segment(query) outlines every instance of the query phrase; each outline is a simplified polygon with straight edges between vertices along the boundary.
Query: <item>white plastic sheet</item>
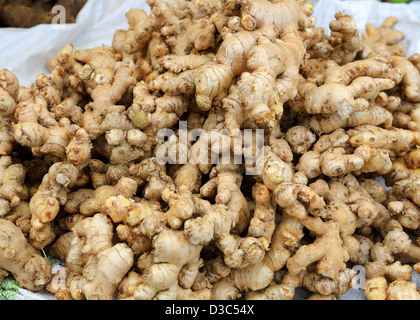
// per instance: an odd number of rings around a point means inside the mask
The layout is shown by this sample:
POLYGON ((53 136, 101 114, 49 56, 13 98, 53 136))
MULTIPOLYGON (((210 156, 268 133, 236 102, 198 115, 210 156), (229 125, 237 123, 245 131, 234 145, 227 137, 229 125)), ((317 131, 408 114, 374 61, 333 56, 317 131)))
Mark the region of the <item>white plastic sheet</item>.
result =
POLYGON ((129 9, 134 8, 141 8, 150 11, 144 0, 138 0, 89 0, 78 16, 76 23, 63 25, 40 25, 29 29, 13 28, 6 28, 0 29, 0 68, 7 68, 17 75, 22 85, 27 86, 31 84, 39 73, 48 71, 45 66, 47 59, 55 56, 67 44, 72 43, 75 49, 86 49, 104 45, 111 45, 115 30, 120 29, 127 29, 128 25, 125 16, 129 9))
MULTIPOLYGON (((28 29, 4 28, 0 30, 0 69, 7 68, 18 75, 21 85, 27 86, 31 85, 39 73, 48 72, 45 65, 47 59, 54 56, 68 43, 72 43, 75 49, 85 49, 103 45, 111 45, 115 30, 128 28, 125 15, 130 8, 142 8, 148 12, 149 9, 144 0, 88 0, 86 5, 79 14, 76 23, 63 26, 41 25, 28 29)), ((373 0, 353 1, 325 0, 315 1, 315 15, 317 19, 317 25, 328 29, 330 21, 334 20, 334 14, 338 11, 344 11, 356 18, 362 33, 367 23, 372 23, 378 27, 387 16, 395 16, 400 20, 396 28, 406 33, 406 38, 403 42, 407 49, 408 55, 420 52, 420 2, 414 2, 407 4, 399 4, 381 3, 373 0)), ((342 299, 360 300, 365 298, 363 291, 351 289, 342 299)), ((298 289, 297 299, 307 298, 307 293, 298 289)), ((53 298, 43 292, 38 295, 40 299, 53 298)), ((416 274, 412 278, 420 286, 420 277, 416 274)), ((28 299, 33 299, 37 296, 31 295, 28 299)))

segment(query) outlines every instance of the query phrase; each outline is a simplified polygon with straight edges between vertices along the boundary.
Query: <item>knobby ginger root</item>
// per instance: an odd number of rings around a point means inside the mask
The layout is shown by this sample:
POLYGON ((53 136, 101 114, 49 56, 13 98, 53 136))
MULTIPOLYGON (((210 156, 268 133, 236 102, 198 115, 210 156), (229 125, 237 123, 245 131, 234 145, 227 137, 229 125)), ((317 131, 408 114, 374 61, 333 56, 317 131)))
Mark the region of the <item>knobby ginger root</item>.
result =
POLYGON ((0 246, 1 250, 0 259, 0 269, 10 272, 14 277, 20 286, 28 290, 37 291, 43 289, 50 279, 52 269, 47 259, 43 257, 29 244, 21 230, 11 222, 1 219, 0 220, 0 246))
POLYGON ((363 41, 362 44, 363 49, 362 52, 362 57, 367 58, 365 57, 380 55, 386 56, 394 54, 404 56, 405 52, 405 47, 398 43, 406 37, 401 31, 392 28, 398 23, 398 19, 395 17, 389 17, 385 19, 382 25, 377 28, 372 24, 366 24, 366 32, 362 34, 363 41))
POLYGON ((394 67, 402 71, 402 75, 403 77, 401 83, 401 89, 403 93, 403 97, 407 100, 411 102, 420 102, 420 85, 418 84, 420 80, 420 71, 408 60, 403 57, 393 56, 391 62, 394 67))
POLYGON ((245 65, 244 60, 254 45, 256 44, 259 37, 264 36, 271 41, 281 34, 288 27, 298 30, 303 30, 312 26, 312 22, 309 17, 312 13, 312 7, 309 2, 295 3, 288 1, 277 3, 269 3, 264 1, 252 2, 248 1, 243 3, 241 7, 241 24, 245 30, 231 34, 225 38, 217 53, 216 60, 217 64, 205 69, 199 71, 196 80, 196 97, 199 107, 204 110, 209 110, 212 106, 213 100, 220 100, 227 96, 227 91, 234 77, 242 73, 245 65), (283 19, 268 19, 267 14, 272 16, 287 17, 283 19), (212 81, 213 78, 217 79, 217 82, 212 81))
POLYGON ((86 216, 92 216, 101 211, 101 208, 110 196, 125 196, 129 198, 133 197, 137 191, 138 185, 136 181, 127 177, 122 177, 115 186, 105 185, 106 186, 101 186, 94 190, 86 189, 77 191, 68 195, 68 199, 65 205, 66 212, 74 214, 78 212, 86 216))
POLYGON ((379 278, 374 278, 370 279, 365 283, 364 290, 366 296, 368 300, 386 300, 387 280, 383 277, 377 277, 379 278))
POLYGON ((352 16, 347 15, 343 12, 339 12, 334 15, 336 19, 330 23, 330 28, 332 32, 329 41, 335 49, 331 53, 331 59, 341 65, 346 64, 354 60, 354 59, 360 51, 362 42, 357 29, 357 24, 355 20, 352 16))
POLYGON ((73 125, 69 130, 69 134, 72 138, 66 148, 67 160, 64 162, 58 162, 50 167, 48 174, 44 176, 43 180, 35 195, 31 199, 30 204, 30 208, 32 215, 32 226, 30 234, 31 244, 37 248, 41 249, 54 241, 55 235, 52 229, 52 222, 58 215, 61 206, 66 204, 69 190, 77 185, 80 176, 82 171, 88 164, 91 156, 91 142, 85 130, 73 125))
POLYGON ((286 29, 283 33, 280 41, 271 42, 268 38, 260 38, 255 48, 250 50, 247 64, 252 73, 243 73, 238 83, 238 101, 244 105, 245 122, 254 122, 260 127, 266 127, 272 130, 276 126, 275 120, 281 119, 283 112, 283 104, 296 96, 297 92, 294 88, 296 86, 299 72, 299 67, 304 58, 305 48, 302 40, 295 28, 291 27, 286 29))
POLYGON ((29 193, 28 188, 24 184, 27 171, 23 165, 19 164, 13 164, 13 159, 9 156, 2 156, 0 159, 0 217, 3 217, 20 204, 21 200, 25 200, 29 193))
POLYGON ((17 106, 17 100, 19 92, 19 83, 17 77, 7 69, 2 69, 0 72, 0 112, 1 116, 0 129, 0 135, 1 139, 0 148, 0 155, 3 156, 10 155, 12 151, 15 142, 11 133, 11 121, 17 106))
POLYGON ((315 241, 314 243, 308 246, 303 246, 299 248, 295 255, 288 260, 287 265, 289 272, 293 274, 296 274, 303 270, 305 270, 308 265, 314 262, 319 261, 317 265, 317 273, 332 279, 336 279, 339 272, 345 269, 345 264, 349 259, 349 254, 343 247, 343 243, 340 237, 338 224, 330 222, 325 224, 323 232, 315 241))
MULTIPOLYGON (((66 46, 57 56, 54 61, 48 64, 51 71, 49 75, 39 74, 34 84, 29 89, 21 88, 19 92, 18 103, 15 114, 15 123, 13 127, 13 135, 17 142, 23 146, 32 148, 33 155, 52 155, 61 159, 65 159, 66 147, 71 138, 69 137, 68 132, 73 120, 78 121, 78 116, 66 118, 57 110, 61 108, 60 106, 66 104, 67 95, 79 94, 80 86, 81 81, 74 77, 73 72, 74 63, 72 63, 72 58, 73 46, 66 46)), ((71 108, 80 115, 82 111, 77 105, 71 108)), ((76 101, 78 104, 81 98, 76 101)))
POLYGON ((207 273, 210 281, 214 282, 212 291, 213 293, 213 299, 223 299, 235 297, 242 291, 257 291, 266 288, 273 280, 276 272, 282 269, 292 255, 292 248, 296 248, 303 236, 303 225, 299 220, 284 213, 274 232, 271 241, 270 248, 265 255, 262 262, 255 264, 251 264, 243 268, 231 269, 214 259, 212 266, 208 266, 208 271, 214 274, 207 273), (220 278, 224 275, 223 279, 220 278))
POLYGON ((316 141, 316 136, 308 129, 302 126, 295 126, 287 131, 285 139, 291 147, 293 152, 297 154, 304 154, 308 152, 316 141))
MULTIPOLYGON (((289 182, 293 181, 294 176, 293 167, 289 162, 283 161, 283 159, 274 152, 273 148, 268 146, 264 146, 263 150, 261 150, 262 157, 258 157, 253 165, 247 165, 249 172, 253 173, 255 171, 254 177, 257 181, 262 182, 271 190, 273 190, 280 184, 284 182, 289 182)), ((289 146, 290 153, 292 152, 289 146)), ((280 150, 277 150, 279 154, 280 150)))
POLYGON ((62 261, 66 261, 67 256, 70 250, 75 236, 73 232, 71 231, 61 235, 50 249, 49 252, 50 256, 51 255, 58 258, 62 261))
MULTIPOLYGON (((273 199, 268 188, 262 184, 258 183, 252 189, 254 199, 256 206, 254 211, 254 215, 249 225, 247 236, 243 237, 237 245, 235 255, 238 255, 238 262, 232 262, 232 257, 229 257, 227 252, 221 248, 224 254, 223 258, 224 262, 228 268, 237 268, 238 270, 249 270, 248 265, 251 269, 257 265, 260 267, 264 266, 268 262, 264 262, 266 258, 267 254, 271 247, 272 237, 276 228, 275 221, 275 208, 273 199)), ((239 287, 241 287, 240 280, 236 282, 239 287)), ((274 246, 271 250, 275 250, 274 246)))
MULTIPOLYGON (((195 201, 194 196, 188 188, 184 185, 179 185, 179 180, 177 184, 179 189, 178 193, 174 192, 168 188, 164 190, 164 194, 163 197, 164 201, 168 203, 169 209, 166 213, 168 223, 172 228, 176 230, 181 228, 184 222, 191 218, 195 211, 195 201)), ((198 167, 196 173, 201 175, 198 171, 198 167)), ((184 173, 190 173, 188 170, 184 173)))
POLYGON ((393 115, 389 111, 385 110, 381 107, 375 105, 371 105, 365 110, 352 113, 349 117, 345 118, 342 117, 338 114, 332 114, 325 116, 314 116, 310 118, 309 123, 312 130, 319 134, 325 133, 327 134, 332 132, 339 128, 348 127, 355 127, 366 124, 370 124, 379 126, 382 125, 386 128, 388 128, 392 126, 394 119, 393 115))
POLYGON ((410 281, 412 277, 412 267, 408 265, 403 265, 398 261, 392 264, 388 265, 383 261, 375 261, 373 262, 369 262, 365 264, 366 272, 366 276, 368 279, 372 278, 381 277, 385 277, 391 281, 402 280, 406 281, 410 281))
POLYGON ((278 185, 274 191, 274 197, 278 205, 285 210, 287 214, 292 216, 298 219, 305 219, 309 213, 317 217, 322 209, 325 207, 325 202, 323 198, 319 196, 316 192, 309 187, 304 185, 297 184, 291 183, 283 183, 278 185))
POLYGON ((349 268, 339 272, 339 276, 335 279, 331 279, 316 273, 317 272, 308 272, 304 274, 302 281, 304 287, 312 292, 317 293, 325 297, 332 295, 341 295, 349 290, 356 275, 355 271, 349 268))
POLYGON ((397 280, 390 284, 387 290, 387 293, 386 300, 420 300, 420 296, 416 283, 407 281, 399 280, 397 280))
MULTIPOLYGON (((248 231, 249 236, 251 236, 259 240, 264 248, 264 252, 269 249, 271 243, 271 239, 276 227, 275 222, 275 212, 273 204, 273 200, 270 193, 269 189, 263 184, 258 183, 252 188, 253 196, 256 206, 254 212, 253 218, 251 219, 248 231)), ((253 264, 260 262, 258 258, 253 264)))
POLYGON ((408 229, 417 230, 420 226, 419 221, 420 223, 419 217, 420 211, 419 207, 408 199, 404 197, 402 193, 398 192, 398 188, 392 189, 388 192, 387 207, 390 212, 394 215, 397 215, 397 218, 401 225, 408 229))
MULTIPOLYGON (((0 138, 0 223, 7 220, 24 234, 33 247, 45 250, 64 261, 65 268, 55 273, 46 288, 59 300, 110 299, 132 300, 169 299, 294 299, 297 287, 304 287, 314 295, 309 299, 338 299, 350 289, 355 278, 354 265, 364 266, 368 280, 365 293, 370 298, 404 298, 402 293, 415 297, 415 288, 407 284, 420 262, 420 249, 409 237, 418 233, 420 221, 419 168, 419 56, 405 57, 405 48, 399 43, 405 35, 394 29, 397 19, 390 17, 380 26, 367 25, 366 34, 359 34, 355 18, 338 11, 328 29, 317 28, 310 1, 191 0, 147 0, 151 14, 135 8, 127 13, 128 30, 116 30, 111 45, 77 51, 70 43, 46 63, 50 74, 39 74, 30 87, 20 87, 17 78, 6 69, 0 70, 0 138)), ((1 276, 14 272, 0 266, 1 276)))
POLYGON ((78 301, 82 296, 89 300, 112 300, 117 287, 125 275, 131 268, 134 262, 134 255, 131 249, 125 244, 121 243, 113 245, 112 241, 113 233, 113 225, 110 219, 100 213, 93 217, 85 219, 79 223, 72 229, 75 236, 66 263, 66 267, 69 271, 66 279, 68 288, 73 299, 78 301))
POLYGON ((380 174, 385 174, 392 170, 392 162, 390 152, 384 149, 374 148, 364 145, 357 147, 352 147, 350 143, 350 136, 345 133, 343 129, 338 129, 330 134, 324 135, 320 137, 311 150, 302 155, 296 167, 297 173, 305 175, 309 180, 318 177, 322 174, 331 177, 338 177, 350 172, 361 172, 365 173, 376 172, 380 174))
POLYGON ((248 300, 293 300, 295 295, 295 289, 301 285, 302 277, 301 275, 296 275, 286 274, 283 278, 280 284, 273 284, 268 287, 262 294, 254 292, 247 295, 246 298, 248 300))
POLYGON ((396 128, 384 129, 370 125, 363 125, 350 130, 348 132, 352 146, 357 147, 363 145, 367 145, 371 147, 385 149, 389 150, 399 156, 406 155, 409 150, 413 147, 419 145, 420 141, 420 137, 419 133, 396 128))
POLYGON ((175 188, 174 182, 172 178, 168 176, 166 171, 166 167, 160 163, 158 159, 154 157, 146 159, 138 164, 133 164, 129 169, 130 174, 134 177, 141 180, 142 182, 146 184, 143 189, 143 194, 145 198, 151 201, 158 201, 163 200, 164 191, 168 188, 171 189, 175 188))
POLYGON ((240 222, 250 218, 244 208, 238 207, 235 211, 230 211, 226 205, 222 204, 217 204, 213 205, 209 202, 204 200, 199 200, 196 207, 197 213, 203 216, 197 218, 188 220, 184 226, 184 231, 188 239, 194 244, 199 244, 204 245, 208 244, 215 239, 219 248, 223 252, 226 262, 234 266, 243 264, 245 256, 244 251, 241 247, 242 242, 239 236, 231 232, 242 225, 240 222))
POLYGON ((116 223, 124 222, 126 224, 132 227, 139 226, 139 229, 143 235, 150 237, 150 238, 161 232, 164 228, 166 221, 164 214, 156 210, 152 207, 141 203, 136 203, 121 196, 119 197, 109 197, 101 208, 102 213, 109 215, 112 220, 116 223))
POLYGON ((302 89, 298 96, 297 101, 302 100, 299 104, 310 114, 328 114, 337 113, 341 118, 346 119, 354 112, 358 112, 366 110, 369 105, 369 100, 375 99, 381 91, 390 89, 394 87, 395 83, 392 79, 394 75, 391 68, 382 57, 368 59, 353 62, 343 66, 338 66, 332 61, 327 64, 319 77, 320 86, 314 83, 307 82, 302 89))
POLYGON ((105 55, 97 54, 93 51, 76 54, 76 59, 88 62, 85 66, 89 66, 89 74, 86 79, 91 79, 91 73, 94 72, 95 76, 95 81, 92 85, 91 94, 93 101, 86 109, 81 124, 84 129, 85 127, 91 138, 95 139, 104 134, 106 132, 100 126, 105 119, 105 115, 125 109, 125 107, 116 105, 121 99, 126 90, 135 83, 135 79, 132 74, 133 72, 130 67, 120 62, 116 63, 112 53, 105 55), (104 57, 101 59, 98 57, 104 57), (94 59, 92 62, 90 59, 94 59))
POLYGON ((29 209, 29 203, 25 201, 21 201, 18 206, 14 208, 5 216, 2 218, 4 219, 14 223, 17 226, 21 229, 25 236, 27 236, 28 235, 31 228, 31 213, 29 209))
POLYGON ((191 288, 198 273, 198 270, 202 262, 200 262, 200 254, 202 246, 192 244, 182 231, 175 231, 167 229, 158 234, 153 240, 153 250, 151 254, 151 264, 147 266, 144 272, 144 283, 140 284, 135 290, 131 299, 142 300, 209 300, 211 296, 211 292, 208 288, 198 291, 193 291, 191 288), (189 265, 192 265, 192 270, 188 272, 189 265))
POLYGON ((397 280, 393 282, 388 285, 386 279, 382 277, 379 277, 368 280, 365 284, 365 292, 368 300, 419 300, 420 298, 416 284, 413 282, 401 280, 397 280))

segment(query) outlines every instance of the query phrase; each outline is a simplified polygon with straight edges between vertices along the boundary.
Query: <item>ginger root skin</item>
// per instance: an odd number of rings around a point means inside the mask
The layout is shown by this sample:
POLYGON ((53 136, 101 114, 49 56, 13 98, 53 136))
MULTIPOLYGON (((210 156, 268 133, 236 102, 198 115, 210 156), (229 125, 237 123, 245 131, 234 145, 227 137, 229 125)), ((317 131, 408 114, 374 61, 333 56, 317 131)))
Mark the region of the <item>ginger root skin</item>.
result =
POLYGON ((0 248, 1 252, 0 257, 0 269, 5 270, 14 276, 16 280, 21 287, 34 292, 43 289, 49 281, 51 277, 52 268, 48 262, 48 260, 40 255, 34 248, 30 246, 20 228, 19 228, 11 222, 1 219, 0 220, 0 248))

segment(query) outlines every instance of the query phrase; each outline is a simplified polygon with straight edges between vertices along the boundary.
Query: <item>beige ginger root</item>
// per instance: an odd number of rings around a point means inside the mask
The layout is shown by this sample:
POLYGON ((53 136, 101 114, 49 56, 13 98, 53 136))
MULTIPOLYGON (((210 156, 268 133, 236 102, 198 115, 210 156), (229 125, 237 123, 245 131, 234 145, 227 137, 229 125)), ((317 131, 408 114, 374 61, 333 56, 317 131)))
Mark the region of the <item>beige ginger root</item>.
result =
POLYGON ((102 214, 98 214, 93 217, 85 219, 79 223, 73 228, 73 232, 76 238, 72 241, 72 246, 66 260, 66 267, 69 272, 67 276, 67 287, 73 299, 78 301, 81 297, 89 300, 112 300, 116 289, 119 284, 131 268, 134 262, 134 255, 131 249, 125 244, 121 243, 113 245, 112 241, 113 235, 113 225, 110 219, 102 214))
POLYGON ((403 98, 411 102, 420 102, 420 87, 419 83, 420 79, 420 71, 408 60, 403 57, 393 56, 391 59, 391 63, 393 67, 399 69, 402 73, 402 80, 400 84, 403 98))
POLYGON ((2 156, 0 159, 0 217, 3 217, 20 204, 21 200, 25 200, 29 193, 28 188, 24 184, 27 171, 23 165, 19 164, 13 164, 13 159, 9 156, 2 156))
POLYGON ((30 234, 31 244, 37 248, 41 249, 50 244, 55 239, 55 235, 52 229, 52 222, 58 215, 61 206, 66 204, 69 190, 73 187, 77 185, 81 171, 87 166, 91 156, 91 143, 86 131, 76 126, 72 126, 68 132, 72 139, 66 148, 67 158, 67 162, 58 162, 50 167, 48 174, 44 176, 43 180, 35 195, 31 199, 30 204, 30 208, 32 215, 32 226, 30 234))
POLYGON ((241 241, 238 235, 244 232, 250 221, 250 210, 246 199, 240 189, 242 182, 241 166, 237 165, 226 165, 220 164, 213 168, 211 175, 212 179, 200 189, 202 197, 210 197, 215 196, 216 205, 212 205, 209 201, 198 199, 196 203, 196 212, 201 216, 197 218, 188 220, 184 226, 184 231, 192 243, 204 245, 208 244, 214 239, 224 255, 225 262, 232 267, 239 266, 246 262, 248 256, 247 248, 255 246, 261 246, 256 239, 250 239, 241 241))
POLYGON ((383 277, 376 277, 378 278, 373 278, 368 280, 365 284, 364 289, 365 294, 368 300, 386 300, 387 280, 383 277))
POLYGON ((377 28, 372 24, 366 24, 366 32, 362 34, 363 41, 362 44, 362 58, 365 58, 379 55, 387 57, 391 55, 396 55, 405 56, 405 49, 403 45, 398 43, 405 38, 405 34, 400 31, 392 28, 398 23, 398 19, 395 17, 389 17, 385 19, 382 25, 377 28))
POLYGON ((71 214, 75 214, 80 213, 85 216, 92 216, 101 211, 101 207, 106 203, 107 199, 113 196, 124 196, 131 199, 137 193, 138 185, 136 181, 128 177, 122 177, 115 186, 107 185, 101 186, 94 190, 88 189, 80 189, 77 191, 68 195, 67 201, 64 207, 65 211, 71 214))
POLYGON ((261 37, 258 41, 257 45, 250 50, 247 64, 252 73, 244 72, 238 82, 238 100, 242 103, 245 117, 244 122, 252 122, 257 124, 261 129, 266 127, 272 130, 276 127, 275 121, 280 119, 283 115, 283 104, 287 101, 294 98, 297 93, 296 87, 299 75, 299 67, 304 59, 305 49, 302 39, 294 27, 288 27, 283 32, 280 40, 272 42, 267 38, 261 37))
POLYGON ((394 118, 392 113, 379 106, 374 105, 370 105, 366 110, 355 112, 351 114, 348 118, 343 118, 339 115, 335 114, 316 116, 312 116, 309 121, 309 126, 318 134, 328 134, 340 128, 351 128, 367 124, 379 126, 383 125, 386 129, 393 125, 394 118))
POLYGON ((17 226, 21 229, 25 236, 27 236, 28 235, 31 228, 31 213, 29 209, 29 203, 25 201, 21 201, 18 206, 14 208, 5 216, 2 218, 4 219, 14 223, 17 226))
POLYGON ((307 246, 306 245, 299 248, 295 255, 288 260, 287 265, 289 272, 293 274, 296 274, 305 269, 311 263, 318 261, 317 268, 317 273, 332 279, 337 279, 339 272, 345 270, 345 264, 349 259, 349 254, 343 247, 343 243, 339 234, 339 224, 332 222, 325 222, 323 233, 318 236, 314 243, 307 246))
POLYGON ((418 298, 418 289, 410 283, 413 270, 419 270, 420 250, 410 237, 420 232, 419 154, 419 55, 406 59, 402 32, 393 29, 398 19, 390 17, 379 27, 368 25, 366 34, 359 35, 355 18, 339 11, 327 30, 315 27, 312 4, 306 0, 190 0, 146 0, 151 11, 132 9, 127 13, 128 29, 115 31, 112 45, 77 51, 69 44, 46 63, 50 73, 38 75, 31 87, 21 87, 12 72, 0 70, 0 248, 3 223, 9 223, 3 239, 22 242, 16 252, 4 247, 5 266, 0 265, 0 279, 9 273, 39 289, 45 287, 60 300, 240 299, 293 299, 299 286, 311 291, 311 299, 337 300, 351 288, 355 276, 354 265, 363 265, 367 274, 366 295, 369 299, 418 298), (65 262, 65 267, 52 275, 47 267, 42 271, 36 249, 44 249, 65 262), (29 275, 23 276, 15 257, 34 253, 29 275), (252 130, 252 141, 246 141, 245 129, 252 130), (384 177, 387 190, 379 181, 384 177))
POLYGON ((338 63, 338 64, 343 65, 353 61, 361 50, 362 41, 359 34, 356 21, 353 17, 348 15, 344 12, 337 12, 335 15, 336 20, 332 21, 329 26, 332 32, 330 37, 329 42, 334 48, 331 54, 331 59, 338 63))
POLYGON ((101 208, 101 212, 108 215, 114 223, 120 223, 122 222, 132 227, 139 226, 142 235, 147 236, 151 238, 164 230, 166 219, 163 212, 159 212, 152 207, 141 203, 137 203, 122 196, 117 197, 109 197, 101 208))
POLYGON ((420 294, 417 287, 416 283, 408 281, 398 280, 393 282, 388 286, 386 300, 420 300, 420 294))
POLYGON ((354 148, 365 145, 375 148, 379 148, 389 150, 399 156, 405 155, 410 151, 412 147, 419 145, 420 141, 420 136, 418 132, 412 132, 412 131, 394 128, 386 129, 370 125, 363 125, 347 131, 350 138, 350 142, 354 148))
MULTIPOLYGON (((275 206, 269 190, 264 184, 257 183, 253 188, 253 196, 256 204, 254 216, 250 223, 247 237, 242 239, 241 248, 243 252, 245 262, 231 270, 231 274, 227 284, 226 279, 221 279, 221 272, 229 274, 230 267, 235 266, 231 263, 227 263, 216 260, 206 266, 207 270, 206 276, 209 277, 211 282, 215 282, 212 290, 213 294, 213 299, 219 299, 233 296, 236 297, 240 290, 248 290, 257 286, 263 288, 265 283, 268 284, 272 278, 275 271, 281 268, 285 263, 285 257, 288 257, 288 252, 283 243, 280 234, 287 226, 287 222, 282 224, 286 227, 280 228, 276 232, 275 217, 275 206), (247 278, 247 273, 260 273, 260 276, 247 278), (214 272, 213 276, 209 275, 214 272), (221 267, 222 269, 216 270, 221 267)), ((221 259, 226 261, 226 258, 219 256, 221 259)))
POLYGON ((143 273, 144 283, 140 284, 135 290, 131 299, 142 300, 209 300, 211 297, 211 292, 208 288, 198 291, 193 291, 191 288, 196 276, 198 273, 198 269, 201 264, 200 257, 202 246, 192 244, 182 231, 175 231, 167 229, 157 235, 153 240, 153 250, 151 254, 151 264, 147 266, 143 273), (189 265, 192 265, 193 269, 188 273, 189 265))
POLYGON ((101 127, 102 122, 105 120, 105 116, 110 113, 125 110, 124 106, 114 105, 119 102, 127 89, 135 83, 135 79, 132 74, 134 74, 130 67, 120 62, 115 63, 113 53, 105 55, 98 54, 94 51, 92 52, 80 52, 78 56, 76 53, 76 59, 88 62, 85 66, 90 66, 88 79, 90 79, 92 71, 96 73, 95 82, 92 87, 91 97, 93 101, 86 108, 81 124, 89 134, 89 135, 94 140, 106 132, 101 127))
POLYGON ((303 225, 299 220, 287 214, 283 214, 279 223, 276 227, 272 237, 270 247, 262 262, 255 264, 251 264, 243 268, 230 269, 224 264, 215 259, 211 263, 207 265, 207 275, 213 284, 213 299, 235 299, 240 292, 245 291, 245 292, 261 290, 269 286, 274 279, 275 273, 285 267, 289 258, 291 257, 293 249, 297 247, 303 236, 303 225))
POLYGON ((224 277, 214 283, 212 289, 213 299, 217 300, 236 299, 241 292, 256 291, 263 289, 269 286, 273 279, 275 270, 279 270, 285 266, 287 260, 290 256, 290 252, 285 247, 279 238, 275 236, 272 243, 271 249, 267 254, 263 262, 255 265, 250 265, 242 269, 234 269, 229 272, 227 277, 224 277))
POLYGON ((378 278, 369 279, 365 284, 365 292, 368 300, 419 300, 420 298, 416 284, 413 282, 401 280, 397 280, 389 284, 389 285, 384 277, 376 277, 378 278))
POLYGON ((252 48, 256 44, 259 37, 264 36, 270 40, 274 39, 281 34, 288 27, 298 30, 303 30, 312 26, 312 20, 308 17, 312 14, 313 8, 309 2, 303 1, 302 3, 298 2, 286 1, 274 3, 270 3, 265 1, 256 1, 258 2, 245 1, 241 7, 241 24, 245 30, 231 34, 225 38, 218 51, 216 58, 217 64, 199 71, 196 80, 196 98, 198 106, 204 110, 209 110, 212 106, 214 100, 220 100, 227 96, 227 91, 234 77, 241 74, 244 70, 246 59, 248 54, 252 48))
POLYGON ((369 106, 369 100, 376 99, 380 92, 386 90, 393 88, 396 84, 392 79, 396 77, 391 68, 382 57, 377 57, 369 59, 357 61, 341 66, 331 61, 325 62, 325 66, 319 77, 318 85, 307 81, 301 90, 296 101, 303 100, 296 105, 300 106, 309 114, 330 114, 337 113, 342 119, 346 119, 354 112, 358 112, 366 110, 369 106))
POLYGON ((27 241, 21 230, 11 222, 1 219, 0 220, 0 246, 1 250, 0 259, 0 269, 5 270, 13 275, 20 286, 28 290, 37 291, 43 289, 50 279, 52 269, 48 262, 48 260, 40 255, 27 241))
POLYGON ((300 274, 297 275, 285 274, 280 284, 273 284, 268 287, 263 293, 259 293, 253 292, 246 295, 246 300, 293 300, 295 295, 296 288, 300 286, 302 281, 302 275, 300 274))
POLYGON ((304 273, 302 281, 302 285, 307 289, 312 292, 317 293, 322 296, 327 297, 331 295, 336 295, 340 296, 347 292, 351 288, 353 279, 354 280, 357 273, 353 270, 348 268, 344 270, 339 272, 339 276, 335 279, 331 279, 327 277, 320 275, 313 271, 304 273))
POLYGON ((71 53, 67 53, 67 47, 58 56, 62 55, 65 57, 56 58, 62 62, 56 65, 48 75, 42 74, 38 75, 35 82, 28 90, 21 88, 18 100, 19 103, 14 114, 13 136, 20 145, 31 148, 34 155, 40 156, 45 155, 57 157, 61 160, 65 159, 66 155, 66 147, 71 138, 68 133, 71 123, 71 119, 54 115, 54 109, 63 102, 62 100, 69 91, 74 91, 73 86, 77 87, 78 83, 74 84, 69 84, 70 88, 65 85, 71 82, 68 74, 71 70, 71 64, 67 61, 71 59, 71 53))
POLYGON ((14 115, 15 110, 17 106, 17 100, 19 92, 19 83, 17 77, 7 69, 2 69, 0 72, 0 113, 1 117, 0 124, 0 155, 3 156, 10 155, 12 151, 14 143, 13 135, 11 133, 11 121, 14 115))
MULTIPOLYGON (((275 220, 275 212, 273 204, 273 200, 269 190, 266 186, 258 182, 252 189, 253 198, 256 205, 252 219, 251 219, 248 231, 248 235, 257 239, 262 243, 262 247, 265 249, 264 251, 269 249, 271 243, 271 239, 276 227, 275 220)), ((260 262, 258 258, 253 264, 260 262)))

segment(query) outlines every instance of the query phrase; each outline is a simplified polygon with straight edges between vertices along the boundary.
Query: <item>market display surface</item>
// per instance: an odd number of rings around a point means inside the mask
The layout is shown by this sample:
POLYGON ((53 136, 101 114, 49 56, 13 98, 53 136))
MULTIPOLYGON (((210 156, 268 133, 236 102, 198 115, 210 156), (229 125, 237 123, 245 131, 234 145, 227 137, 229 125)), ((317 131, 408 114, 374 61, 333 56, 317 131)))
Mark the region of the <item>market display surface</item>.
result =
POLYGON ((44 289, 60 300, 162 299, 179 300, 219 300, 248 299, 291 300, 301 286, 311 293, 309 299, 338 299, 358 283, 357 266, 365 271, 364 293, 371 300, 420 299, 420 291, 412 280, 413 271, 420 271, 420 250, 417 241, 420 216, 420 54, 408 56, 401 42, 406 36, 395 27, 399 20, 391 16, 380 25, 368 25, 362 34, 353 16, 338 11, 328 30, 317 26, 310 0, 190 0, 147 0, 151 13, 136 8, 127 12, 129 30, 116 30, 112 45, 80 50, 69 44, 46 62, 50 73, 38 75, 31 86, 24 87, 6 65, 0 72, 0 281, 1 298, 12 299, 21 288, 34 293, 44 289), (52 268, 54 257, 64 263, 64 268, 52 268))

